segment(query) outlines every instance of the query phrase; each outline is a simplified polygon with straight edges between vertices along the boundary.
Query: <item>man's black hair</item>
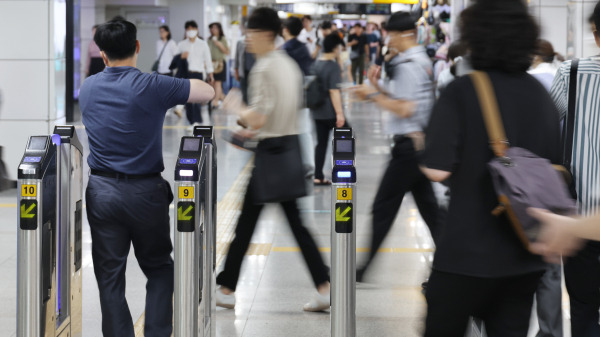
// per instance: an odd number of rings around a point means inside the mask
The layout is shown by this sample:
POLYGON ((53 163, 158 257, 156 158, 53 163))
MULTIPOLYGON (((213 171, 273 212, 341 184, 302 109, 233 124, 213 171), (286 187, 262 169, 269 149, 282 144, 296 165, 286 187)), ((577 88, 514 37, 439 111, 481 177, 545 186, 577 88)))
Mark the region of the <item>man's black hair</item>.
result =
POLYGON ((392 14, 388 21, 386 25, 386 31, 408 31, 416 29, 415 24, 417 20, 410 13, 404 12, 397 12, 392 14))
POLYGON ((303 20, 307 19, 308 20, 312 21, 312 17, 309 15, 304 15, 302 19, 303 20))
POLYGON ((344 45, 344 41, 342 40, 338 34, 330 34, 325 37, 325 38, 323 42, 324 49, 324 53, 330 53, 334 51, 336 47, 340 45, 344 45))
POLYGON ((274 36, 272 37, 274 38, 281 33, 281 21, 276 11, 270 8, 265 7, 261 7, 254 10, 250 16, 248 20, 248 29, 253 29, 257 30, 273 32, 274 36))
POLYGON ((184 27, 186 30, 191 27, 196 29, 198 28, 198 24, 194 20, 190 20, 186 22, 185 21, 185 25, 184 27))
POLYGON ((290 17, 284 21, 283 24, 284 28, 286 28, 293 37, 297 37, 301 32, 303 28, 302 21, 297 17, 290 17))
POLYGON ((362 29, 363 28, 362 24, 358 23, 354 24, 354 27, 360 27, 362 29))
POLYGON ((128 21, 120 20, 106 22, 97 27, 94 37, 94 41, 102 52, 104 52, 108 59, 112 61, 117 60, 124 60, 134 55, 136 51, 137 47, 136 43, 137 39, 137 30, 135 25, 128 21))
POLYGON ((537 47, 537 42, 540 30, 534 18, 530 15, 526 3, 521 0, 504 0, 500 1, 480 0, 467 8, 461 13, 460 28, 461 38, 466 44, 470 52, 470 61, 474 69, 487 71, 494 70, 509 73, 521 73, 527 71, 531 64, 537 47))
POLYGON ((595 24, 597 32, 600 28, 600 0, 596 5, 593 12, 592 16, 594 24, 595 24))
POLYGON ((321 24, 321 29, 331 29, 332 27, 332 23, 329 21, 323 21, 321 24))

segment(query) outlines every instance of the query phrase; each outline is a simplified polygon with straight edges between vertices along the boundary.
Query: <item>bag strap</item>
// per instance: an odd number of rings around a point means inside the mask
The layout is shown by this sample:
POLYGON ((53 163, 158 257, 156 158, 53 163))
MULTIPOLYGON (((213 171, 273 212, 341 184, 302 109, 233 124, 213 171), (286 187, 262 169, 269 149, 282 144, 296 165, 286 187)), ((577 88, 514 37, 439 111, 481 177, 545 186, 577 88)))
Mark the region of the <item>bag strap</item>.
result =
POLYGON ((506 136, 493 87, 489 77, 485 72, 479 71, 475 71, 469 75, 475 87, 481 108, 489 139, 491 148, 497 157, 504 157, 509 146, 508 140, 506 136))
POLYGON ((571 64, 569 84, 568 103, 568 108, 566 117, 564 121, 562 134, 563 138, 563 164, 569 171, 571 167, 573 145, 574 123, 576 111, 575 112, 576 105, 577 83, 577 76, 579 63, 579 59, 574 59, 571 64))

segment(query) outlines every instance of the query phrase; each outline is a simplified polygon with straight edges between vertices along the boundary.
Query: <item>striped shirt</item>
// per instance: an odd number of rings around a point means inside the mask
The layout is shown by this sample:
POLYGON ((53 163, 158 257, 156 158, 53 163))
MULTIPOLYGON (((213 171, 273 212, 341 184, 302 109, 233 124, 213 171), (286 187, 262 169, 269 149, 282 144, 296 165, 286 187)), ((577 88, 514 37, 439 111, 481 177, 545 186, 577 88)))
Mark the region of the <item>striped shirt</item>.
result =
MULTIPOLYGON (((600 58, 595 58, 580 59, 577 77, 577 87, 573 144, 571 171, 574 177, 578 199, 580 213, 587 216, 596 214, 600 205, 600 58)), ((565 118, 568 108, 568 97, 570 76, 571 60, 563 63, 557 73, 551 89, 551 95, 555 102, 559 111, 561 119, 565 118)))

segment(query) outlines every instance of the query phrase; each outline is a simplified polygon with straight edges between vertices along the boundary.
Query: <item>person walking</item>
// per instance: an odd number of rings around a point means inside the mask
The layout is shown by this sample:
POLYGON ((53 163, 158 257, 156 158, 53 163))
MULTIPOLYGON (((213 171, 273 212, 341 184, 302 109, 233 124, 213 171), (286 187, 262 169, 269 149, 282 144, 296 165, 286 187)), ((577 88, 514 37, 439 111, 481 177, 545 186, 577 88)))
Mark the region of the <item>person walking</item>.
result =
MULTIPOLYGON (((451 194, 446 224, 437 244, 426 294, 427 312, 424 337, 447 337, 464 336, 470 317, 477 317, 483 321, 488 337, 528 337, 533 298, 546 267, 542 259, 525 248, 506 215, 495 216, 492 212, 498 205, 498 197, 487 165, 495 156, 490 144, 479 99, 471 76, 461 76, 448 85, 435 105, 427 131, 426 146, 421 160, 424 173, 433 181, 449 181, 451 194)), ((509 145, 525 149, 555 164, 560 162, 560 135, 558 113, 548 93, 538 81, 526 72, 530 66, 539 34, 539 29, 525 2, 518 0, 488 1, 476 1, 461 13, 460 36, 470 52, 471 66, 490 80, 509 145)))
MULTIPOLYGON (((566 121, 570 120, 569 105, 574 104, 572 151, 572 157, 563 159, 570 162, 570 171, 573 175, 580 216, 591 216, 596 214, 600 205, 600 178, 598 173, 600 165, 600 134, 598 109, 600 84, 600 58, 596 56, 577 60, 578 69, 573 68, 576 72, 576 78, 571 79, 572 61, 567 61, 560 66, 551 88, 551 95, 555 102, 562 120, 566 121), (568 94, 574 89, 574 97, 568 94), (573 89, 571 83, 577 85, 573 89)), ((600 241, 591 240, 576 256, 564 259, 564 275, 567 290, 569 294, 571 314, 571 335, 585 337, 600 336, 599 314, 600 304, 600 241)), ((592 17, 596 44, 600 47, 600 34, 597 29, 600 25, 600 1, 595 7, 592 17)))
POLYGON ((386 26, 389 36, 389 47, 397 50, 401 53, 390 60, 390 70, 383 86, 378 85, 381 67, 373 66, 369 73, 370 86, 363 86, 355 91, 357 98, 365 100, 371 100, 379 107, 391 112, 392 116, 388 124, 387 132, 393 136, 394 145, 392 149, 392 157, 381 180, 372 208, 372 235, 369 255, 365 264, 357 270, 357 281, 362 280, 364 275, 393 224, 397 213, 407 192, 412 193, 420 213, 428 227, 435 243, 440 235, 439 225, 441 214, 431 183, 419 169, 418 155, 423 151, 424 132, 428 122, 433 104, 432 64, 424 48, 416 43, 415 19, 409 14, 398 12, 391 16, 386 26))
MULTIPOLYGON (((198 24, 193 20, 185 22, 186 38, 178 44, 178 51, 181 55, 181 58, 187 61, 188 65, 188 79, 194 79, 205 80, 209 83, 213 83, 214 79, 213 74, 214 70, 212 60, 211 52, 206 42, 199 37, 198 32, 198 24)), ((201 104, 189 103, 185 107, 187 119, 191 125, 200 125, 203 121, 201 111, 201 104)))
POLYGON ((149 337, 164 337, 172 334, 172 299, 174 282, 169 207, 173 197, 169 183, 160 176, 164 168, 162 149, 162 131, 166 111, 175 105, 190 102, 205 102, 213 98, 215 90, 207 84, 195 79, 190 80, 145 73, 136 68, 140 46, 135 25, 125 20, 114 20, 99 26, 94 38, 106 67, 103 71, 86 79, 81 87, 80 100, 82 119, 89 141, 88 163, 91 171, 86 191, 87 215, 91 231, 93 267, 99 290, 102 319, 102 332, 105 337, 135 337, 133 322, 125 296, 127 258, 132 244, 138 262, 147 279, 144 336, 149 337))
POLYGON ((156 42, 157 63, 157 67, 156 72, 162 75, 172 76, 172 72, 169 68, 174 57, 178 52, 178 48, 176 42, 172 38, 170 30, 167 25, 164 25, 159 28, 160 39, 156 42))
POLYGON ((323 41, 323 55, 313 64, 312 72, 316 77, 315 81, 321 82, 325 98, 323 104, 316 108, 310 110, 315 123, 317 138, 317 144, 315 148, 315 172, 314 185, 329 185, 332 183, 324 177, 323 168, 331 130, 335 127, 343 127, 346 121, 344 116, 340 86, 342 82, 341 75, 341 70, 338 59, 341 53, 344 43, 342 39, 336 34, 328 34, 323 41))
POLYGON ((349 36, 347 46, 351 48, 350 54, 351 64, 351 72, 354 83, 359 85, 363 84, 364 73, 366 64, 369 64, 369 46, 366 34, 363 33, 363 26, 359 23, 354 24, 354 33, 349 36))
MULTIPOLYGON (((275 39, 281 32, 281 22, 275 10, 262 7, 254 10, 248 20, 247 39, 249 51, 257 55, 257 61, 250 74, 250 104, 247 108, 238 100, 230 106, 224 104, 225 111, 238 111, 241 122, 256 133, 255 138, 259 140, 255 162, 259 163, 261 154, 258 149, 269 144, 276 143, 297 134, 296 115, 302 104, 302 90, 303 84, 301 71, 294 61, 282 51, 276 50, 275 39)), ((235 308, 235 293, 243 260, 264 205, 259 199, 263 182, 258 179, 266 173, 258 176, 257 167, 253 170, 235 231, 235 236, 229 247, 223 271, 217 276, 217 282, 220 286, 216 294, 217 305, 227 308, 235 308)), ((302 222, 296 200, 287 198, 280 202, 292 231, 299 245, 317 291, 313 299, 304 306, 304 311, 321 311, 330 308, 330 290, 328 272, 314 240, 302 222)), ((287 172, 272 172, 273 175, 289 173, 287 172)), ((292 178, 302 180, 302 176, 292 178)), ((297 185, 304 186, 303 181, 297 185)), ((279 156, 283 154, 278 150, 279 156)))
POLYGON ((245 42, 246 37, 245 30, 246 32, 245 24, 241 26, 242 28, 243 35, 238 41, 236 47, 236 53, 234 63, 235 74, 234 75, 236 79, 240 84, 240 88, 242 95, 243 101, 246 106, 249 102, 248 95, 248 80, 250 72, 255 62, 255 56, 247 51, 246 43, 245 42))
POLYGON ((223 84, 227 79, 227 57, 230 51, 228 43, 223 31, 222 25, 218 22, 214 22, 209 25, 211 35, 208 41, 208 46, 209 46, 213 64, 213 74, 214 80, 213 84, 216 94, 215 98, 209 106, 209 113, 215 107, 219 107, 219 101, 224 100, 225 97, 223 93, 223 84))

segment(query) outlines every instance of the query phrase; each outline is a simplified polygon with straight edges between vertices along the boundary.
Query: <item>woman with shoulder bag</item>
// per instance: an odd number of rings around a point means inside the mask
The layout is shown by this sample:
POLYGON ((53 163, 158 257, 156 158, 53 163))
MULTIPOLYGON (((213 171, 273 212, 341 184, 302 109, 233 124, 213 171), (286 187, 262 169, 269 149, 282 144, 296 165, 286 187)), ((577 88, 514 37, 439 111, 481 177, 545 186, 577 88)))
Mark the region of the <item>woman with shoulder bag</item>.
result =
POLYGON ((546 267, 543 260, 526 248, 513 226, 515 215, 511 213, 502 213, 490 165, 499 147, 521 148, 553 164, 560 164, 560 141, 559 114, 549 94, 539 82, 527 73, 536 50, 539 28, 529 13, 526 4, 520 0, 489 1, 479 0, 463 11, 460 20, 460 36, 470 52, 470 61, 477 75, 459 77, 447 86, 434 107, 427 131, 426 146, 422 158, 423 172, 433 181, 449 180, 451 196, 444 232, 437 245, 426 295, 428 305, 425 332, 425 337, 464 336, 470 316, 482 319, 488 337, 528 337, 533 298, 546 267), (489 79, 488 90, 497 98, 498 116, 504 127, 506 141, 490 143, 490 137, 496 138, 486 128, 491 104, 495 106, 492 94, 481 104, 477 94, 481 87, 481 78, 489 79))
POLYGON ((248 21, 247 38, 246 37, 248 51, 257 55, 257 60, 251 71, 249 80, 250 102, 249 106, 245 106, 240 99, 234 100, 227 99, 224 105, 225 111, 237 111, 241 123, 249 128, 259 142, 256 148, 255 164, 235 231, 235 236, 229 247, 224 269, 217 277, 217 283, 220 287, 215 295, 218 307, 235 308, 235 292, 242 263, 262 210, 265 203, 279 203, 283 209, 293 234, 297 241, 309 270, 317 292, 312 300, 304 306, 304 311, 322 311, 330 308, 329 279, 328 270, 309 231, 304 226, 295 200, 307 194, 296 124, 298 111, 303 103, 303 81, 301 72, 295 61, 280 50, 275 50, 275 38, 281 33, 281 22, 275 10, 263 7, 254 10, 248 21))
POLYGON ((222 25, 218 22, 214 22, 209 25, 211 35, 207 42, 209 46, 212 58, 214 73, 214 81, 213 86, 215 89, 216 95, 209 108, 216 107, 218 106, 219 101, 224 99, 222 84, 226 81, 227 67, 227 56, 230 52, 227 40, 224 35, 222 25))

